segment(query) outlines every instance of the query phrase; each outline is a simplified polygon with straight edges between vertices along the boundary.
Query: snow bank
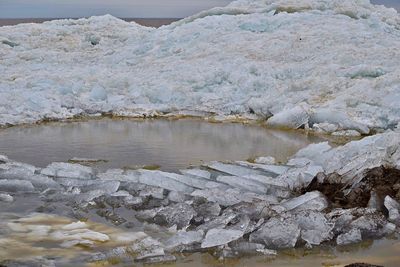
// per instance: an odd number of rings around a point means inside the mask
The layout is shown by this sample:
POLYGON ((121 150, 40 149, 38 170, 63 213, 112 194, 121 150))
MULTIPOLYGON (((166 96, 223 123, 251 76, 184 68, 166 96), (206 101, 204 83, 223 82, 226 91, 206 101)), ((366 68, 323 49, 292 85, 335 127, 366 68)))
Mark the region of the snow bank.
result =
POLYGON ((178 113, 205 112, 224 117, 229 115, 269 119, 271 125, 295 128, 308 126, 321 131, 342 133, 343 130, 354 130, 360 133, 367 133, 372 129, 394 128, 399 122, 400 104, 400 16, 395 10, 373 5, 366 0, 279 0, 239 0, 225 7, 211 9, 159 29, 149 28, 125 22, 111 16, 93 17, 88 19, 52 21, 41 24, 26 24, 0 28, 0 125, 28 123, 48 118, 65 118, 80 114, 108 112, 118 115, 139 116, 178 113))

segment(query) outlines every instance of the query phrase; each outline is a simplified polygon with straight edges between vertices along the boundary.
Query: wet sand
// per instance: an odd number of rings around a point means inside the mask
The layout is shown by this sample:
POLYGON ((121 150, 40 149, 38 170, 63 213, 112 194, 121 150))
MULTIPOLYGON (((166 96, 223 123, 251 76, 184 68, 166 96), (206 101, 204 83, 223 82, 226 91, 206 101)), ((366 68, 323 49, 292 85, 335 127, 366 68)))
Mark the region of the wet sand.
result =
MULTIPOLYGON (((151 27, 159 27, 161 26, 170 24, 175 21, 179 20, 179 18, 121 18, 124 20, 130 22, 134 21, 135 22, 141 25, 151 27)), ((23 23, 41 23, 47 21, 56 20, 62 18, 18 18, 14 19, 0 19, 0 26, 6 26, 15 25, 23 23)))

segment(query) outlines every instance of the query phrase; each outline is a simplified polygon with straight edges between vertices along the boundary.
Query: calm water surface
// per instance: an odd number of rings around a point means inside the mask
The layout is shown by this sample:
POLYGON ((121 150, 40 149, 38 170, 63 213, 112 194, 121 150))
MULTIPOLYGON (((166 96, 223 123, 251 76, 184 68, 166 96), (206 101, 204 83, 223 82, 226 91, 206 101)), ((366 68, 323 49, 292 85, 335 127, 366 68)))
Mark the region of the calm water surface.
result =
POLYGON ((314 136, 309 136, 295 132, 272 130, 257 126, 229 123, 210 123, 199 120, 119 120, 103 119, 83 122, 53 123, 43 125, 15 127, 0 130, 0 154, 4 154, 15 160, 32 164, 39 167, 46 167, 49 163, 61 161, 65 162, 75 157, 82 158, 90 158, 106 160, 106 163, 101 163, 102 168, 116 168, 149 165, 159 165, 164 170, 175 170, 193 165, 199 165, 203 162, 218 160, 244 160, 260 156, 273 156, 280 161, 285 161, 300 149, 311 143, 323 141, 322 139, 314 136))

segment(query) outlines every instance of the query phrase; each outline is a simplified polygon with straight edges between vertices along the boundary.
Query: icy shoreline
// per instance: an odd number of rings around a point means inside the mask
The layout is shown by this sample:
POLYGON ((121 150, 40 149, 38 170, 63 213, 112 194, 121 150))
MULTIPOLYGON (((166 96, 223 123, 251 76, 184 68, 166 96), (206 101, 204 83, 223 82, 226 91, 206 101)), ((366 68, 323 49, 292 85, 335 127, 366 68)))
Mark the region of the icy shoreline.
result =
POLYGON ((84 254, 81 260, 85 262, 97 261, 142 262, 152 263, 174 261, 176 252, 213 252, 217 257, 226 258, 244 255, 274 255, 282 249, 297 247, 311 247, 323 244, 340 246, 357 243, 367 239, 375 239, 399 234, 400 218, 400 132, 387 132, 351 142, 341 147, 332 148, 326 143, 315 144, 302 149, 284 165, 275 165, 272 158, 260 158, 254 163, 241 161, 229 163, 213 162, 206 164, 201 168, 186 169, 176 173, 158 171, 113 169, 100 173, 89 167, 71 163, 53 163, 43 169, 10 160, 5 155, 0 158, 0 200, 5 205, 12 203, 27 194, 33 199, 39 199, 44 204, 34 209, 38 212, 64 216, 83 221, 96 215, 114 225, 132 229, 125 245, 116 247, 106 252, 95 252, 97 242, 108 242, 110 237, 102 233, 86 229, 84 223, 76 223, 55 232, 32 226, 23 226, 20 221, 7 225, 10 232, 23 232, 33 238, 53 240, 60 243, 62 247, 86 246, 94 252, 84 254), (147 225, 151 232, 165 233, 157 238, 148 233, 137 230, 140 225, 147 225))
POLYGON ((165 114, 210 113, 222 119, 228 116, 265 120, 272 126, 292 128, 306 127, 326 133, 357 135, 394 128, 399 122, 400 53, 398 47, 400 40, 400 16, 395 10, 372 5, 367 1, 317 1, 313 0, 285 1, 236 1, 226 7, 213 9, 157 29, 144 27, 108 16, 76 20, 62 20, 36 24, 25 24, 0 29, 0 125, 31 123, 42 120, 70 118, 77 115, 104 113, 125 116, 157 116, 165 114))

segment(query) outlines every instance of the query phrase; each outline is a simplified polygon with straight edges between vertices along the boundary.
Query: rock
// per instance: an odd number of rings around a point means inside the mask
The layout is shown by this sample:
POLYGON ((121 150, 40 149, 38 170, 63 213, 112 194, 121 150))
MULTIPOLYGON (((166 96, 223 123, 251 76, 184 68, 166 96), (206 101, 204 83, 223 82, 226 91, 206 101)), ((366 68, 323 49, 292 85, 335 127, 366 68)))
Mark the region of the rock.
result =
POLYGON ((227 244, 242 237, 244 233, 243 231, 237 230, 217 229, 212 229, 207 232, 207 233, 204 240, 201 245, 201 248, 207 248, 214 247, 222 245, 227 244))
POLYGON ((275 217, 270 219, 260 227, 257 231, 250 234, 249 241, 252 242, 265 244, 266 248, 271 249, 294 248, 300 236, 301 231, 298 224, 294 220, 290 218, 277 218, 275 217))
POLYGON ((301 196, 284 201, 280 204, 288 210, 294 210, 298 211, 305 210, 310 210, 321 211, 327 208, 329 204, 325 196, 321 193, 317 191, 312 191, 314 192, 308 192, 301 196))
POLYGON ((189 205, 185 203, 177 203, 177 204, 166 207, 160 209, 154 217, 154 222, 160 225, 165 225, 169 227, 174 226, 172 225, 177 225, 178 229, 184 229, 190 225, 190 222, 196 214, 195 210, 189 205))
POLYGON ((384 200, 384 205, 388 211, 388 220, 399 226, 400 226, 400 204, 392 198, 390 196, 386 196, 384 200))
POLYGON ((53 177, 78 178, 79 179, 91 179, 93 176, 93 169, 89 167, 77 164, 54 162, 49 165, 45 168, 41 170, 41 174, 53 177))
POLYGON ((361 231, 358 229, 351 229, 349 232, 339 235, 336 240, 337 245, 347 245, 361 242, 362 240, 361 231))

